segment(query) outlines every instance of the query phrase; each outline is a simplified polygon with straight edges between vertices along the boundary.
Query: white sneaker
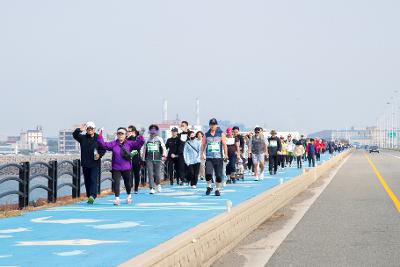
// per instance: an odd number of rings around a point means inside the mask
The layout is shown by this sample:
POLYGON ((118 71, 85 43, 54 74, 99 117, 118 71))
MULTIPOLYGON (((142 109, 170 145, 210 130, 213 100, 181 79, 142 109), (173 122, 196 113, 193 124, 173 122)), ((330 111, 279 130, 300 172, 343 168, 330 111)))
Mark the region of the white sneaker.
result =
POLYGON ((192 189, 196 189, 197 188, 196 185, 191 186, 192 189))
POLYGON ((132 204, 132 198, 128 197, 126 200, 126 202, 128 205, 132 204))
POLYGON ((149 190, 151 191, 148 193, 153 194, 155 193, 155 190, 153 188, 149 190))
POLYGON ((260 175, 260 180, 264 180, 264 173, 263 171, 260 175))
POLYGON ((114 205, 119 206, 120 204, 120 200, 119 199, 115 199, 113 202, 114 205))
POLYGON ((256 175, 254 180, 256 181, 259 181, 259 177, 257 176, 256 175))
POLYGON ((159 194, 162 190, 161 185, 158 185, 156 189, 159 194))

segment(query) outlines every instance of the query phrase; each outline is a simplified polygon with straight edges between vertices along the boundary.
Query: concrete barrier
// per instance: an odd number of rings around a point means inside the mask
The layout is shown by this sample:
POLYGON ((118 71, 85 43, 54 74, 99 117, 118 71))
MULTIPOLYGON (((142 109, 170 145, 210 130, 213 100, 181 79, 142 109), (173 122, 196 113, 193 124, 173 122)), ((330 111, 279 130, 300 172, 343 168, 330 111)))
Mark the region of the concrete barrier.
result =
POLYGON ((119 266, 133 266, 137 267, 152 266, 178 266, 182 267, 189 266, 210 266, 213 262, 236 246, 242 239, 248 235, 274 214, 279 209, 284 206, 292 199, 307 188, 320 177, 325 174, 332 168, 339 164, 342 160, 351 154, 353 150, 349 150, 338 155, 327 161, 315 168, 307 170, 301 175, 271 189, 237 206, 232 208, 230 212, 226 212, 215 217, 189 230, 154 248, 153 248, 125 263, 119 266))

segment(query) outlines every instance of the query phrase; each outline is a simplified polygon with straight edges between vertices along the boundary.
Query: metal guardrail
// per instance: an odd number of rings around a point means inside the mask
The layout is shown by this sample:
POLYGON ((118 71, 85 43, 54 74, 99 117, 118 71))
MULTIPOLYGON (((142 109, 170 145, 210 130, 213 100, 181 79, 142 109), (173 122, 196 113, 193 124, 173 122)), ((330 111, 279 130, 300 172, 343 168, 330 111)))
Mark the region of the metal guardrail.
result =
MULTIPOLYGON (((47 192, 47 203, 53 203, 57 202, 58 195, 58 191, 65 187, 71 187, 71 198, 79 198, 81 195, 81 188, 85 185, 81 168, 81 161, 77 159, 74 160, 60 160, 62 161, 53 160, 48 162, 42 161, 31 162, 11 163, 0 165, 0 171, 7 169, 12 169, 14 174, 16 174, 18 170, 18 175, 6 175, 5 177, 0 178, 0 186, 5 183, 11 181, 16 181, 18 184, 18 190, 10 190, 0 193, 0 199, 12 195, 18 195, 18 205, 20 209, 22 209, 30 205, 30 198, 31 194, 34 190, 41 189, 47 192), (32 181, 33 181, 39 178, 46 179, 48 183, 42 184, 38 184, 32 185, 32 181), (69 176, 72 178, 72 182, 60 182, 62 176, 69 176), (72 171, 65 168, 67 166, 72 167, 72 171), (41 171, 33 173, 36 169, 42 170, 41 171)), ((103 177, 102 174, 106 172, 111 172, 111 159, 102 159, 99 172, 97 193, 100 194, 104 182, 111 181, 111 189, 114 193, 114 181, 112 176, 103 177)), ((146 167, 142 166, 140 170, 140 181, 143 186, 147 181, 147 174, 146 167)), ((165 180, 168 172, 166 164, 163 162, 162 167, 162 172, 165 180)))
MULTIPOLYGON (((30 204, 30 197, 32 192, 37 189, 41 189, 47 191, 47 201, 54 204, 57 200, 59 190, 65 187, 71 187, 71 198, 79 198, 81 195, 81 187, 84 186, 81 169, 81 164, 80 160, 64 160, 60 161, 54 160, 47 162, 42 161, 32 162, 12 163, 0 165, 0 171, 7 169, 18 171, 18 175, 10 175, 0 178, 0 186, 5 183, 10 181, 14 181, 18 183, 18 190, 10 190, 0 193, 0 199, 12 195, 18 195, 18 205, 21 210, 30 204), (45 178, 48 182, 45 184, 40 184, 32 185, 31 182, 39 178, 45 178), (72 178, 72 182, 67 182, 59 183, 62 176, 69 176, 72 178), (32 169, 38 167, 42 170, 37 173, 32 173, 32 169), (65 165, 68 165, 72 167, 72 171, 65 170, 65 165)), ((114 181, 109 177, 102 178, 101 176, 102 172, 111 171, 111 164, 106 165, 112 161, 109 159, 103 159, 99 167, 102 170, 99 172, 98 183, 98 194, 101 190, 101 184, 109 179, 113 183, 114 181)))

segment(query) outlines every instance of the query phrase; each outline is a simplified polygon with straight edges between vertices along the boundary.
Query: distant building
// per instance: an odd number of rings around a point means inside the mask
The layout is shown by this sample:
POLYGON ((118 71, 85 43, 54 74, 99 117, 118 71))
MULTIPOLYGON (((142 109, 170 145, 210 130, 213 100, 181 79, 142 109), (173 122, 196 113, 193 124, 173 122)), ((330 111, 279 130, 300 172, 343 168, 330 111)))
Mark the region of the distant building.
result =
POLYGON ((47 146, 47 142, 44 136, 43 130, 41 126, 37 126, 36 129, 32 130, 22 131, 19 138, 18 145, 19 149, 22 150, 32 152, 46 153, 48 150, 47 146))
POLYGON ((9 144, 16 144, 18 141, 19 143, 20 137, 21 136, 8 136, 7 139, 6 143, 9 144))
POLYGON ((72 134, 74 130, 69 129, 59 130, 58 145, 58 153, 66 154, 70 154, 79 153, 79 143, 73 138, 72 134))
POLYGON ((19 150, 18 149, 18 144, 14 143, 16 144, 12 144, 0 145, 0 153, 1 155, 14 154, 18 154, 19 150))

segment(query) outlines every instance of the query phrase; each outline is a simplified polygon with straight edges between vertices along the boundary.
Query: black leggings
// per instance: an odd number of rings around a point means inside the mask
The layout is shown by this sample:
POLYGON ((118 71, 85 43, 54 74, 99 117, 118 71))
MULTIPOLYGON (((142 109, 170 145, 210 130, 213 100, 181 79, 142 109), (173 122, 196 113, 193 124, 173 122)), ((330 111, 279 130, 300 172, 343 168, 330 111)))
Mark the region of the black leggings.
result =
POLYGON ((294 157, 292 154, 289 154, 287 157, 287 162, 290 166, 292 164, 294 157))
POLYGON ((119 197, 120 195, 120 184, 121 176, 123 177, 124 183, 126 190, 127 194, 130 194, 131 192, 132 185, 130 184, 131 176, 131 172, 130 170, 124 171, 119 171, 113 170, 112 173, 112 177, 114 181, 114 192, 116 197, 119 197))
POLYGON ((269 158, 269 172, 272 173, 276 174, 278 167, 278 155, 270 155, 269 158))
POLYGON ((178 158, 169 158, 167 161, 167 171, 168 177, 172 185, 174 178, 176 178, 178 174, 178 158))
POLYGON ((309 168, 310 167, 315 167, 315 163, 316 159, 315 155, 308 155, 309 168))
POLYGON ((132 169, 130 183, 132 188, 133 184, 134 186, 134 191, 138 191, 139 186, 140 182, 140 168, 141 170, 140 162, 139 160, 135 160, 133 161, 132 162, 132 169))
POLYGON ((297 159, 297 167, 300 168, 302 167, 302 156, 298 156, 296 157, 297 159))
POLYGON ((277 164, 281 166, 281 168, 285 168, 286 164, 286 155, 278 155, 279 164, 277 164))
POLYGON ((200 168, 200 163, 196 163, 188 166, 188 177, 191 186, 196 186, 198 181, 199 172, 200 168))
POLYGON ((222 183, 223 169, 223 159, 218 158, 218 159, 213 158, 211 159, 206 159, 206 181, 211 181, 213 177, 213 173, 215 173, 216 181, 216 183, 222 183))
POLYGON ((179 179, 181 183, 188 182, 186 181, 187 177, 186 178, 187 174, 188 168, 184 160, 184 158, 183 153, 181 156, 180 154, 177 160, 178 165, 177 170, 178 168, 177 180, 178 185, 179 183, 179 179))

